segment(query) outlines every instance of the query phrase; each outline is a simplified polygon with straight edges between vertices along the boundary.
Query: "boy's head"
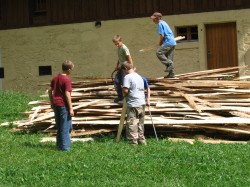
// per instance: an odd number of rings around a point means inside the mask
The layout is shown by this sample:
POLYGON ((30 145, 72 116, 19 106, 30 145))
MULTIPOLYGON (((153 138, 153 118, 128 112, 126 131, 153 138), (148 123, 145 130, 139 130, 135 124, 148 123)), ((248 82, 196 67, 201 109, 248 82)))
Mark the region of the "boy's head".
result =
POLYGON ((130 70, 133 70, 133 65, 127 61, 123 62, 123 64, 121 65, 121 69, 126 72, 130 70))
POLYGON ((112 40, 114 44, 118 47, 121 47, 123 43, 122 44, 122 39, 120 35, 114 35, 112 40))
POLYGON ((157 24, 157 22, 158 24, 161 19, 162 18, 162 14, 160 12, 156 12, 150 17, 153 21, 153 22, 157 24))
POLYGON ((74 66, 73 62, 69 61, 70 60, 65 60, 62 64, 62 69, 64 72, 68 72, 68 75, 71 71, 72 69, 73 71, 74 66))

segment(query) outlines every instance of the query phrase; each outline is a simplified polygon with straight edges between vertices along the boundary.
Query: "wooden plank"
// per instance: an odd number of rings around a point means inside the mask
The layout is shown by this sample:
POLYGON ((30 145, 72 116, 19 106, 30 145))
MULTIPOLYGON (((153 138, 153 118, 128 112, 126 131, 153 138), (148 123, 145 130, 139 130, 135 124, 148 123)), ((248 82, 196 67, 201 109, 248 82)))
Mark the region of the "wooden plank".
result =
POLYGON ((192 96, 191 96, 195 102, 196 101, 197 101, 210 107, 218 108, 222 107, 220 105, 216 103, 217 104, 211 103, 203 99, 200 99, 196 97, 192 96))
POLYGON ((155 124, 172 125, 187 125, 191 124, 195 125, 204 124, 250 124, 250 118, 246 118, 232 117, 216 119, 206 120, 174 120, 164 119, 160 117, 154 117, 154 120, 155 124))
POLYGON ((216 69, 208 70, 201 71, 188 73, 176 75, 175 77, 178 78, 187 78, 199 76, 203 75, 207 75, 221 72, 232 71, 243 68, 247 67, 245 66, 236 66, 238 67, 234 67, 220 68, 216 69))
POLYGON ((194 92, 197 90, 188 88, 181 86, 177 85, 179 84, 170 85, 172 84, 160 83, 156 83, 156 85, 161 85, 167 88, 176 88, 177 90, 181 90, 190 92, 194 92))
POLYGON ((192 96, 191 98, 188 94, 185 94, 181 92, 178 93, 183 96, 188 102, 193 109, 200 113, 203 112, 201 110, 201 106, 197 105, 193 99, 192 100, 192 96))
POLYGON ((123 101, 123 106, 120 120, 117 133, 116 141, 117 143, 119 142, 121 138, 121 134, 123 129, 125 119, 127 107, 126 100, 126 98, 124 98, 123 101))
POLYGON ((234 111, 229 113, 232 113, 230 114, 243 118, 250 118, 250 114, 245 113, 247 112, 242 112, 234 111))
MULTIPOLYGON (((171 125, 201 125, 201 124, 205 125, 218 124, 216 125, 231 124, 250 124, 250 118, 231 117, 225 118, 212 119, 202 120, 184 120, 186 119, 178 120, 174 120, 166 118, 160 117, 152 116, 154 122, 155 123, 153 124, 166 126, 171 125)), ((78 125, 79 124, 98 125, 117 125, 122 120, 96 120, 94 121, 79 121, 78 125)), ((147 120, 145 120, 145 124, 152 124, 152 123, 148 118, 148 122, 147 120)))
MULTIPOLYGON (((87 142, 95 140, 92 138, 71 138, 71 142, 87 142)), ((56 142, 56 137, 44 137, 40 139, 40 142, 43 142, 41 143, 46 142, 56 142)))
POLYGON ((212 89, 215 91, 219 91, 219 92, 223 91, 224 92, 239 93, 250 93, 250 90, 248 89, 241 89, 230 88, 226 89, 212 89))
MULTIPOLYGON (((250 135, 250 130, 235 129, 231 128, 223 127, 214 127, 210 126, 198 125, 199 126, 195 126, 197 127, 205 129, 208 129, 213 130, 226 132, 237 133, 241 134, 250 135)), ((188 126, 192 126, 194 125, 190 125, 188 126)))
POLYGON ((192 144, 193 144, 197 141, 198 142, 200 142, 208 144, 246 144, 249 142, 245 141, 232 141, 224 140, 208 139, 197 139, 199 140, 194 139, 178 138, 168 138, 169 141, 178 142, 183 142, 181 141, 186 142, 192 144))
MULTIPOLYGON (((27 125, 31 124, 35 122, 38 122, 44 120, 49 119, 53 117, 54 117, 54 112, 51 112, 45 115, 35 119, 31 122, 26 123, 22 124, 19 124, 18 127, 25 125, 27 125)), ((99 102, 99 100, 97 100, 84 104, 74 107, 73 106, 73 110, 76 110, 80 108, 85 107, 94 103, 99 102)))
POLYGON ((30 119, 30 122, 32 122, 37 115, 39 111, 40 113, 41 108, 42 107, 38 106, 35 111, 32 115, 30 119))
MULTIPOLYGON (((153 45, 155 46, 152 46, 145 48, 139 50, 139 52, 146 52, 157 49, 159 46, 157 45, 153 45)), ((176 39, 174 40, 178 41, 186 38, 184 37, 186 36, 179 36, 174 38, 176 39)))
POLYGON ((79 88, 77 88, 72 90, 72 92, 74 92, 85 91, 83 92, 87 91, 102 90, 104 90, 109 89, 107 90, 111 89, 109 90, 115 90, 114 86, 112 85, 107 85, 109 86, 105 86, 93 87, 79 88))

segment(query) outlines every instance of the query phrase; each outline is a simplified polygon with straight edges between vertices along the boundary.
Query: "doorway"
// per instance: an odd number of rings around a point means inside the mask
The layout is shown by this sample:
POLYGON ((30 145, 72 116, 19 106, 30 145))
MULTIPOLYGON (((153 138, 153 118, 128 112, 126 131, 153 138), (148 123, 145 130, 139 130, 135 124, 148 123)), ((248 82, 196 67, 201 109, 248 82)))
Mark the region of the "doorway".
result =
POLYGON ((229 22, 231 23, 210 24, 205 25, 206 31, 207 62, 207 68, 210 69, 214 69, 221 68, 238 66, 238 55, 237 50, 238 52, 237 42, 236 23, 234 22, 229 22))

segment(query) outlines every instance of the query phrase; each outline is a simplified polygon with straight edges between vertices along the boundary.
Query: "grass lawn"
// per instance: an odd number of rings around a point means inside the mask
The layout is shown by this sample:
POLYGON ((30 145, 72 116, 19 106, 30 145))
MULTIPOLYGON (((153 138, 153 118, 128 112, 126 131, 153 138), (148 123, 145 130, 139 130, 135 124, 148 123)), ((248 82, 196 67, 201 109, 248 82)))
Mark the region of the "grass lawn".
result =
MULTIPOLYGON (((11 132, 9 127, 0 127, 0 186, 60 186, 142 186, 170 187, 187 186, 194 187, 207 186, 219 186, 224 187, 233 186, 246 187, 250 186, 250 144, 245 145, 241 144, 204 144, 196 141, 193 145, 185 142, 174 143, 167 140, 167 138, 161 138, 158 142, 153 138, 148 138, 148 146, 134 146, 128 145, 124 139, 118 144, 114 141, 115 135, 103 136, 95 137, 95 141, 86 143, 73 142, 70 152, 60 152, 55 149, 55 143, 39 143, 40 138, 47 136, 42 134, 27 134, 20 132, 11 132)), ((0 111, 0 123, 9 119, 12 120, 23 117, 18 113, 26 108, 16 106, 16 101, 11 104, 7 104, 9 99, 17 101, 27 108, 27 101, 32 99, 21 94, 0 93, 1 108, 0 111), (8 112, 2 108, 2 105, 9 108, 8 112), (2 99, 4 94, 5 99, 2 99)))

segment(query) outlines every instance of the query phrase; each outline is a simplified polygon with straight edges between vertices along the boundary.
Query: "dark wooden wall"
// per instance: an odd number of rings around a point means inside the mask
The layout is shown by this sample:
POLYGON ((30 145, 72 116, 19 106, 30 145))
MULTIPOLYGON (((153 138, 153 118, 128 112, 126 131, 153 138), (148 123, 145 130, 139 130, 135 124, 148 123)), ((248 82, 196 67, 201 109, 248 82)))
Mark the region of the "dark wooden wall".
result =
POLYGON ((0 29, 6 29, 26 27, 71 23, 108 20, 143 17, 150 16, 153 12, 158 11, 165 15, 184 14, 202 12, 219 11, 224 10, 243 9, 250 8, 250 0, 0 0, 0 29))

